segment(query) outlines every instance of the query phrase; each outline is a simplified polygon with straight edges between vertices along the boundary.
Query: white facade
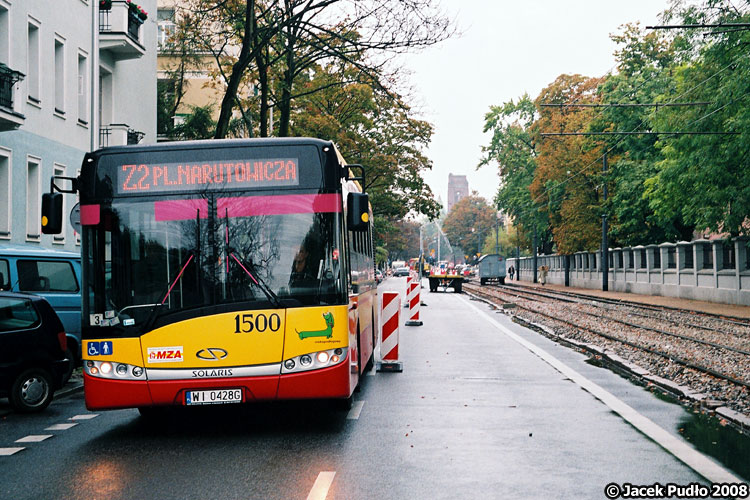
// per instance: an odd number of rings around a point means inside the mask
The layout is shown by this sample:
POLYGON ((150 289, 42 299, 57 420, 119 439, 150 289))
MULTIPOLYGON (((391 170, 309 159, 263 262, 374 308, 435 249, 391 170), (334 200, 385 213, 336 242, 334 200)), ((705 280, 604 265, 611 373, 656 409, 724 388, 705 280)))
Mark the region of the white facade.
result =
MULTIPOLYGON (((0 243, 24 244, 77 251, 80 247, 77 236, 65 220, 63 235, 41 235, 40 220, 41 193, 48 192, 52 175, 77 176, 85 153, 109 145, 119 145, 138 140, 142 143, 156 141, 156 0, 134 0, 149 16, 141 21, 124 0, 111 0, 100 11, 100 0, 0 0, 0 84, 0 243)), ((74 195, 65 194, 65 211, 69 210, 76 201, 74 195)))

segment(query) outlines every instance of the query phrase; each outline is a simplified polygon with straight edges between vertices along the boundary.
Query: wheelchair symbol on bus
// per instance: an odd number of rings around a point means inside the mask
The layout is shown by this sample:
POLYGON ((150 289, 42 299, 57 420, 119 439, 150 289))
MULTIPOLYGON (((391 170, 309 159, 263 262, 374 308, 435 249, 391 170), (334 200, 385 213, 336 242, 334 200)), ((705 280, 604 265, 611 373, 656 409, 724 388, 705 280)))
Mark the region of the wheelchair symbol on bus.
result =
POLYGON ((89 342, 87 352, 89 356, 111 355, 113 351, 112 341, 102 341, 100 342, 89 342))

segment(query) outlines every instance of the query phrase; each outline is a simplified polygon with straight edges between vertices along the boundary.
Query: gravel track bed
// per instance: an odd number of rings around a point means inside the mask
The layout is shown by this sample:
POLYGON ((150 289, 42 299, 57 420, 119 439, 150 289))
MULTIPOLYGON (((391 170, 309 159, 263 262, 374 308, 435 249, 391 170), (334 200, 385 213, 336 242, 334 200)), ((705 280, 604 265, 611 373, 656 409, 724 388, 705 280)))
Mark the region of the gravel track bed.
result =
MULTIPOLYGON (((519 306, 511 313, 527 321, 551 327, 560 336, 598 346, 603 349, 609 350, 655 375, 689 388, 693 391, 704 394, 716 405, 724 405, 750 418, 750 389, 699 370, 691 368, 662 356, 589 332, 588 328, 628 342, 662 352, 673 357, 735 379, 750 385, 750 356, 732 351, 625 325, 609 320, 601 314, 602 309, 587 303, 565 303, 537 296, 527 299, 503 293, 502 289, 482 287, 478 291, 485 295, 489 294, 500 301, 513 302, 519 306), (566 322, 581 326, 577 329, 566 322)), ((715 318, 669 311, 663 311, 669 321, 664 321, 654 316, 633 318, 627 306, 608 307, 606 316, 656 329, 680 334, 715 343, 728 345, 750 351, 750 334, 743 336, 739 326, 736 336, 716 328, 727 329, 729 324, 715 318), (697 321, 716 331, 694 328, 689 323, 697 321)))

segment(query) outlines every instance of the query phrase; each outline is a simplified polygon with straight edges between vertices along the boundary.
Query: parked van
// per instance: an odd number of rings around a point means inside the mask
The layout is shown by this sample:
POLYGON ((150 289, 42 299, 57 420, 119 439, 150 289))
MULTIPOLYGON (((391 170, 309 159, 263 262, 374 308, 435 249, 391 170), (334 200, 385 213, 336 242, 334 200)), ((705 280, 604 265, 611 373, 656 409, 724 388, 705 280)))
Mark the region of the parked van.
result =
POLYGON ((82 311, 81 288, 81 259, 78 253, 43 248, 14 245, 0 245, 0 290, 31 293, 42 296, 47 300, 62 322, 67 336, 68 358, 74 360, 73 367, 81 363, 81 317, 82 311))

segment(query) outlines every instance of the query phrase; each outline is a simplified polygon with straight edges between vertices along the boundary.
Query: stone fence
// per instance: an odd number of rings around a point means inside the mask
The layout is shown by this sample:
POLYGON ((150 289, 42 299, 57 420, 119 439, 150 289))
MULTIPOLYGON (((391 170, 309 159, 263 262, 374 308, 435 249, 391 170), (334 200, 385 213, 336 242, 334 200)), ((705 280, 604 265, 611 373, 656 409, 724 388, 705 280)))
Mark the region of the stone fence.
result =
MULTIPOLYGON (((608 290, 649 295, 658 295, 739 305, 750 305, 750 237, 740 237, 729 240, 703 240, 609 249, 609 264, 608 290)), ((543 265, 548 266, 547 282, 582 288, 602 289, 602 265, 601 252, 579 252, 572 255, 537 255, 537 269, 543 265)), ((525 281, 534 281, 533 257, 508 258, 508 266, 513 265, 520 271, 519 278, 525 281)))

